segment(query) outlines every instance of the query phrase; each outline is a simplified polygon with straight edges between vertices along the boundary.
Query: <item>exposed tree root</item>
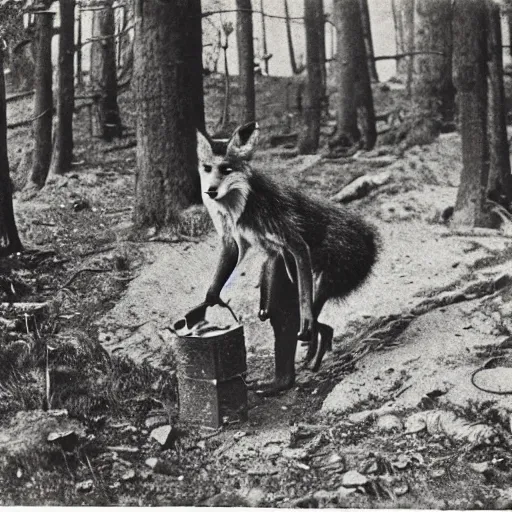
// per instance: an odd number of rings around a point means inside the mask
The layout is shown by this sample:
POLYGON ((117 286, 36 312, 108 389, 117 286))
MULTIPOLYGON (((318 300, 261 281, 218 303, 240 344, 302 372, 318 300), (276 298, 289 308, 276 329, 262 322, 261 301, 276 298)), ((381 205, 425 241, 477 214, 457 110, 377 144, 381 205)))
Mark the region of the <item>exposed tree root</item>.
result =
POLYGON ((443 292, 432 298, 427 298, 407 312, 385 316, 370 322, 355 339, 353 343, 353 348, 348 351, 341 349, 335 350, 339 356, 336 361, 328 365, 324 371, 330 374, 334 372, 339 373, 352 368, 354 364, 371 352, 387 349, 396 343, 397 337, 417 318, 436 309, 465 301, 468 301, 493 294, 497 291, 512 284, 512 277, 507 274, 494 278, 470 283, 462 290, 455 290, 443 292))

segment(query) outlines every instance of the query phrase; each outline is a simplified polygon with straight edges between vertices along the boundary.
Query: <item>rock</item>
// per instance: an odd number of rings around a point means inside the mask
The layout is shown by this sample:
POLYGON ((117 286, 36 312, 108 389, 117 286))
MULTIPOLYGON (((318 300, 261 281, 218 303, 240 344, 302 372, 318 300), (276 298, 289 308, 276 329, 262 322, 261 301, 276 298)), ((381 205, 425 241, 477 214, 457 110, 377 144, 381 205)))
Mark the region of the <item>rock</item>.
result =
POLYGON ((281 454, 282 448, 274 444, 272 444, 262 448, 261 453, 266 456, 270 458, 275 458, 279 456, 281 454))
POLYGON ((490 466, 489 462, 485 461, 486 462, 476 463, 469 463, 469 467, 474 471, 478 473, 482 474, 489 470, 490 466))
POLYGON ((323 489, 317 491, 313 494, 313 498, 317 500, 319 508, 325 508, 326 504, 337 503, 338 501, 338 493, 335 491, 328 491, 323 489))
POLYGON ((345 487, 356 487, 363 486, 368 483, 368 478, 357 471, 353 470, 350 470, 343 474, 342 481, 342 485, 345 487))
POLYGON ((76 491, 79 492, 90 492, 94 486, 94 482, 91 480, 86 480, 84 481, 78 482, 75 486, 76 491))
POLYGON ((238 431, 233 435, 233 439, 236 441, 237 441, 246 436, 247 436, 247 432, 243 431, 238 431))
POLYGON ((512 510, 512 499, 508 497, 503 496, 498 498, 495 502, 494 507, 495 510, 512 510))
POLYGON ((303 460, 308 458, 308 454, 307 451, 301 448, 284 448, 281 453, 282 456, 289 459, 299 460, 303 460))
POLYGON ((331 470, 335 469, 339 472, 343 469, 344 465, 344 460, 339 454, 335 453, 330 454, 319 458, 315 458, 315 462, 313 467, 318 468, 331 469, 331 470))
POLYGON ((400 454, 395 462, 392 462, 393 467, 394 467, 398 469, 405 469, 409 466, 410 462, 410 458, 404 454, 400 454))
POLYGON ((446 473, 445 469, 441 468, 440 468, 432 471, 431 474, 433 478, 439 478, 444 477, 446 473))
POLYGON ((349 488, 342 486, 338 488, 337 493, 338 498, 341 502, 343 500, 351 494, 355 493, 357 488, 353 487, 349 488))
POLYGON ((264 490, 258 487, 254 487, 250 489, 245 497, 250 507, 257 508, 261 507, 265 500, 266 494, 264 490))
POLYGON ((363 470, 364 474, 374 474, 378 472, 379 470, 379 465, 377 460, 373 459, 374 460, 367 461, 363 470))
POLYGON ((145 426, 149 429, 150 429, 162 426, 168 424, 169 420, 169 418, 165 415, 154 415, 156 416, 151 416, 145 419, 145 426))
POLYGON ((291 448, 296 445, 297 441, 310 438, 315 436, 325 431, 327 427, 323 425, 302 424, 298 424, 292 426, 290 430, 290 442, 289 444, 291 448))
POLYGON ((159 459, 155 457, 152 457, 145 460, 145 464, 151 468, 154 469, 157 465, 159 461, 159 459))
POLYGON ((136 473, 135 475, 135 470, 131 469, 129 469, 129 470, 122 474, 121 476, 121 480, 126 481, 130 481, 135 479, 136 473))
POLYGON ((378 417, 376 424, 377 428, 382 431, 389 432, 394 430, 399 431, 403 430, 404 427, 402 421, 395 415, 391 414, 387 414, 382 416, 378 417))
POLYGON ((494 283, 495 287, 497 290, 510 286, 512 283, 512 276, 506 273, 503 273, 495 279, 494 283))
POLYGON ((406 494, 409 490, 407 483, 402 483, 398 485, 394 487, 393 486, 393 491, 396 496, 402 496, 406 494))
POLYGON ((278 474, 279 471, 277 467, 269 464, 262 464, 256 463, 246 471, 248 475, 257 476, 262 476, 273 475, 278 474))
POLYGON ((222 492, 208 499, 200 505, 212 507, 246 507, 250 506, 247 500, 241 493, 237 492, 226 492, 222 492))
POLYGON ((293 509, 294 508, 318 508, 319 502, 318 504, 318 499, 317 499, 313 496, 305 496, 300 498, 299 498, 290 502, 289 507, 289 508, 293 509))
POLYGON ((348 420, 353 423, 357 424, 361 424, 364 423, 370 419, 373 419, 375 415, 375 411, 363 411, 359 412, 353 413, 348 416, 348 420))
POLYGON ((169 425, 165 425, 155 429, 151 432, 150 437, 154 439, 161 445, 163 449, 175 448, 177 440, 181 437, 185 435, 185 432, 178 428, 174 426, 169 425))

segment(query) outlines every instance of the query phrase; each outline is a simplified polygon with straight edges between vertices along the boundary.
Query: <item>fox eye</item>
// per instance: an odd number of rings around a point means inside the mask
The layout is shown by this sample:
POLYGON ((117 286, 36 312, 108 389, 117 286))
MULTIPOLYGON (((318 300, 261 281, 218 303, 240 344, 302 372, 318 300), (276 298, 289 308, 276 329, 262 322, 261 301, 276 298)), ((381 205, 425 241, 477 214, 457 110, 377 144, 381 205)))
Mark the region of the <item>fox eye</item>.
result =
POLYGON ((222 167, 218 170, 224 175, 227 175, 234 171, 233 170, 231 167, 222 167))
POLYGON ((203 168, 206 173, 210 173, 212 170, 212 166, 210 165, 205 165, 207 164, 203 165, 203 168))

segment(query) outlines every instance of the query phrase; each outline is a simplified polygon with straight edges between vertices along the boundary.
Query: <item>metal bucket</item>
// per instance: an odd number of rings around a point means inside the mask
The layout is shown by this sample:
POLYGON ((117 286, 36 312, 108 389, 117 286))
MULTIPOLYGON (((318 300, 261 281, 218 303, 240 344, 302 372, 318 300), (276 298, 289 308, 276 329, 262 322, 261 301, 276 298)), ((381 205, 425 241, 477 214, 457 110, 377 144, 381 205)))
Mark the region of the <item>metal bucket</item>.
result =
POLYGON ((223 424, 247 419, 247 391, 245 379, 247 369, 245 343, 243 327, 229 307, 236 324, 218 332, 208 329, 203 335, 194 333, 194 327, 204 320, 207 305, 202 304, 192 310, 174 324, 174 330, 177 336, 173 345, 173 350, 177 363, 180 420, 213 428, 217 428, 223 424))

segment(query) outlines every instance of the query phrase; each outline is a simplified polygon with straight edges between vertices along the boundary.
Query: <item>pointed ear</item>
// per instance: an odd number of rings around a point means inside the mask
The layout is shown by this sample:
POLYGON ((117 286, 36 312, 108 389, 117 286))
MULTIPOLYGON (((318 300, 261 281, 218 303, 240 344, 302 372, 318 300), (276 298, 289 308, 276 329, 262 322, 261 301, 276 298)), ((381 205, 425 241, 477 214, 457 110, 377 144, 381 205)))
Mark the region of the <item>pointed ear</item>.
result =
POLYGON ((232 157, 244 160, 250 160, 252 157, 259 138, 259 125, 255 121, 237 128, 228 144, 226 152, 226 157, 232 157))
POLYGON ((197 129, 197 153, 199 161, 211 161, 213 158, 213 152, 210 143, 206 137, 197 129))

